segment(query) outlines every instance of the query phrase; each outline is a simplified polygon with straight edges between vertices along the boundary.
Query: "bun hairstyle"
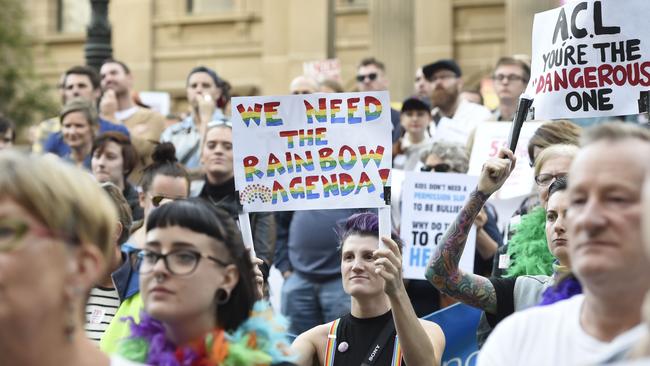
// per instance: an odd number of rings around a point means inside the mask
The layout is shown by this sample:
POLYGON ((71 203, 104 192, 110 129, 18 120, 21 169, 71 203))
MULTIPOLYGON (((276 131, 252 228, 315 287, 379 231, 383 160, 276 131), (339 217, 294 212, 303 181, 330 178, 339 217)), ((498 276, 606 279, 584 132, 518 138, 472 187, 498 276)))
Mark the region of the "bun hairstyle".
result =
POLYGON ((148 192, 154 179, 158 175, 162 175, 172 177, 179 177, 183 178, 187 181, 188 193, 189 195, 190 180, 189 175, 183 165, 178 162, 174 145, 168 142, 158 143, 152 154, 152 163, 143 169, 143 174, 140 182, 143 192, 148 192))

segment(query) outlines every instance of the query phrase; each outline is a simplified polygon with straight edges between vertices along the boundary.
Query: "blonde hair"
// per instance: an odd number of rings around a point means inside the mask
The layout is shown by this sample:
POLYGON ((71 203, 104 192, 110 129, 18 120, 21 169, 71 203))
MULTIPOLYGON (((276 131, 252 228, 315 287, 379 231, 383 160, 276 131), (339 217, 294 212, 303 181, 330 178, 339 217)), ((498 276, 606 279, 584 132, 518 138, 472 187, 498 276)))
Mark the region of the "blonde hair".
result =
POLYGON ((89 174, 61 161, 53 156, 35 156, 13 151, 3 151, 0 155, 0 197, 10 199, 22 207, 53 232, 62 235, 71 244, 90 244, 99 247, 106 260, 111 258, 113 251, 112 239, 117 220, 116 209, 106 194, 89 174))
POLYGON ((569 158, 573 160, 577 154, 579 150, 577 146, 569 144, 555 144, 557 145, 552 145, 545 149, 540 153, 535 161, 534 172, 535 176, 539 175, 540 171, 544 164, 550 160, 561 157, 565 157, 569 158))

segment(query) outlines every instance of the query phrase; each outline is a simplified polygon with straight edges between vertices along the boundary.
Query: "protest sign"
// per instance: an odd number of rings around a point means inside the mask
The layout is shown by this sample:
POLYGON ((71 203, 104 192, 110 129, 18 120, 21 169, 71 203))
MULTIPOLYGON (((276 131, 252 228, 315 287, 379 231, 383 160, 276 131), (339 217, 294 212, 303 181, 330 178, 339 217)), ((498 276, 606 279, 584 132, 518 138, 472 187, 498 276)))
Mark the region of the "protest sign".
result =
MULTIPOLYGON (((477 183, 476 177, 453 173, 406 172, 404 183, 402 189, 402 210, 401 237, 404 242, 403 259, 404 278, 415 279, 424 279, 426 266, 435 248, 448 228, 453 222, 477 183)), ((472 227, 459 264, 460 268, 472 274, 473 268, 475 245, 475 229, 472 227)))
POLYGON ((461 303, 457 303, 446 308, 442 309, 423 318, 439 325, 445 335, 445 349, 442 358, 442 366, 475 366, 479 350, 476 337, 476 333, 481 314, 481 310, 461 303))
POLYGON ((536 14, 533 26, 531 76, 526 93, 534 98, 535 119, 598 117, 639 114, 640 92, 650 90, 650 29, 647 25, 647 16, 650 12, 650 0, 604 1, 571 1, 562 7, 536 14))
MULTIPOLYGON (((492 196, 495 199, 507 199, 526 195, 530 193, 533 187, 534 181, 534 170, 529 164, 529 159, 527 147, 530 139, 542 123, 528 121, 523 124, 515 153, 517 160, 515 167, 510 176, 506 181, 502 188, 492 196)), ((478 125, 476 132, 475 139, 470 159, 468 174, 471 175, 479 176, 483 165, 488 159, 497 155, 498 151, 501 147, 507 147, 507 140, 512 122, 483 122, 478 125)))
POLYGON ((388 186, 392 157, 390 108, 388 92, 318 94, 285 96, 240 97, 232 99, 233 144, 235 184, 240 196, 240 200, 246 212, 344 208, 365 208, 385 206, 384 187, 388 186))
POLYGON ((311 77, 320 82, 326 79, 331 79, 336 81, 341 82, 341 62, 337 59, 326 59, 328 60, 323 60, 307 62, 303 62, 303 74, 311 77))

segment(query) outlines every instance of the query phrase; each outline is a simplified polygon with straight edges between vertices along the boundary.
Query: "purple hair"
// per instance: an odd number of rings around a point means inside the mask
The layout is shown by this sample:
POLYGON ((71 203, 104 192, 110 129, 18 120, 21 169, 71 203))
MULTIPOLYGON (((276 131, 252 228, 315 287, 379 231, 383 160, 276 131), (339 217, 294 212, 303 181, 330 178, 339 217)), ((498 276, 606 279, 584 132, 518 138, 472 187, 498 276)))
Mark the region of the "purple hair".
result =
MULTIPOLYGON (((379 219, 376 213, 368 212, 363 212, 351 215, 339 228, 337 232, 339 239, 339 250, 347 238, 353 235, 364 236, 372 236, 379 237, 379 219)), ((391 237, 398 245, 401 253, 403 244, 399 236, 395 230, 391 230, 391 237)))

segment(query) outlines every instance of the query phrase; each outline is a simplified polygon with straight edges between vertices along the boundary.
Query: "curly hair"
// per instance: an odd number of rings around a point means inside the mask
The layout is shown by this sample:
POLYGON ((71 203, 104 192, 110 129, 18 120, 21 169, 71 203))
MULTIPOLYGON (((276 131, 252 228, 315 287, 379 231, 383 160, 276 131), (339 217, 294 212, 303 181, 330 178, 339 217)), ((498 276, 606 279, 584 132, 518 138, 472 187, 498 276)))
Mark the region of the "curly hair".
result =
POLYGON ((469 157, 466 148, 462 144, 445 141, 437 141, 427 150, 421 155, 421 162, 425 163, 427 158, 432 155, 438 156, 441 160, 450 165, 450 172, 463 173, 467 173, 469 166, 469 157))

